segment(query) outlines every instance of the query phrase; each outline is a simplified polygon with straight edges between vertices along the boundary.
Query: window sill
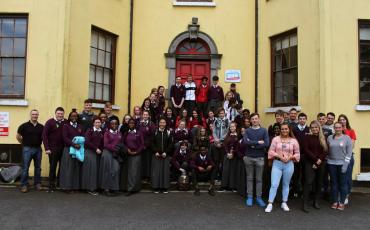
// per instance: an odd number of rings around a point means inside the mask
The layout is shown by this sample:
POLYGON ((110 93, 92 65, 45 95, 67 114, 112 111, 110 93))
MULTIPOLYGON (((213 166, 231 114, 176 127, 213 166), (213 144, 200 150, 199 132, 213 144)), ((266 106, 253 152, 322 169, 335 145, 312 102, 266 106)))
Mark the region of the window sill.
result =
MULTIPOLYGON (((100 103, 92 103, 92 108, 99 109, 104 109, 105 105, 106 104, 100 103)), ((112 109, 115 110, 120 110, 121 108, 120 106, 116 105, 112 105, 112 109)))
POLYGON ((359 174, 358 174, 356 179, 358 180, 356 181, 370 181, 370 173, 361 173, 359 174))
POLYGON ((370 105, 356 105, 355 108, 356 111, 370 111, 370 105))
POLYGON ((282 110, 286 112, 289 112, 290 109, 294 108, 298 111, 301 111, 302 109, 302 107, 298 105, 299 106, 293 106, 277 107, 273 107, 265 108, 265 113, 274 113, 279 110, 282 110))
POLYGON ((183 6, 200 7, 215 7, 216 5, 216 3, 214 2, 179 2, 175 0, 173 2, 173 6, 183 6))
POLYGON ((3 106, 16 106, 27 107, 29 105, 28 100, 22 99, 0 99, 0 105, 3 106))

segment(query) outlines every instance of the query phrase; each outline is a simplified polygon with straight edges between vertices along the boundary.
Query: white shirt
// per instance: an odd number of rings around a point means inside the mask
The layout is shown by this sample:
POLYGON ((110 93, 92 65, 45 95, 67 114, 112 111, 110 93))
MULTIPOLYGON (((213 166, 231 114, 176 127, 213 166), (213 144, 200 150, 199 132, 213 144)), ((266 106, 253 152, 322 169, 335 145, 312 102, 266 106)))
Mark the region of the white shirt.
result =
POLYGON ((186 90, 185 100, 190 100, 195 101, 196 97, 195 93, 196 89, 196 84, 194 82, 188 83, 190 82, 186 82, 184 85, 184 86, 186 90))

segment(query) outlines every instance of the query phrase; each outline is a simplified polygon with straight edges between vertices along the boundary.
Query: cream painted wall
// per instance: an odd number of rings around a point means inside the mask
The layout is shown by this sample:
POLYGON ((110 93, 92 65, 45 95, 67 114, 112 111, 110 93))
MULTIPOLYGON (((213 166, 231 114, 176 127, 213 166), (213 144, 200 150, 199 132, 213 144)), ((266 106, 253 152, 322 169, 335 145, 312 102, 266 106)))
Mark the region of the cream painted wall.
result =
POLYGON ((148 96, 151 89, 160 85, 168 86, 168 71, 166 68, 165 56, 172 41, 178 34, 187 31, 187 27, 193 17, 199 18, 200 30, 211 36, 216 43, 219 53, 223 55, 221 61, 221 68, 218 73, 225 92, 229 89, 229 84, 224 84, 224 73, 226 69, 240 69, 242 73, 242 82, 237 87, 247 107, 253 109, 254 107, 254 1, 234 0, 216 0, 217 7, 176 7, 172 5, 172 0, 163 1, 151 0, 137 0, 135 4, 133 52, 133 78, 132 90, 133 88, 132 106, 141 105, 144 98, 148 96))

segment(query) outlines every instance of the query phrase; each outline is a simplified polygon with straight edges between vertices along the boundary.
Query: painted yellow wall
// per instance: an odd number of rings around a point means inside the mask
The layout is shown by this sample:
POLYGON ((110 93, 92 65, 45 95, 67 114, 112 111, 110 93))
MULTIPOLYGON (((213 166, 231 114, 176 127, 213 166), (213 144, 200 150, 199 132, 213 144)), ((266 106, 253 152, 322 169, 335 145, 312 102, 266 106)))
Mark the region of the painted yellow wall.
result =
POLYGON ((221 80, 221 84, 226 92, 229 88, 229 84, 224 84, 224 73, 226 69, 240 69, 242 74, 242 82, 237 87, 247 107, 254 108, 254 1, 236 0, 216 0, 217 7, 176 7, 172 5, 173 1, 143 0, 137 0, 135 4, 133 52, 133 82, 132 86, 133 90, 132 106, 137 105, 141 105, 145 97, 149 96, 150 90, 154 87, 161 85, 168 86, 168 71, 164 54, 168 52, 168 49, 173 39, 179 34, 187 30, 187 27, 191 22, 192 17, 197 17, 200 25, 200 30, 206 33, 213 38, 217 46, 219 53, 223 55, 221 59, 221 68, 218 73, 221 80))
MULTIPOLYGON (((10 112, 10 130, 9 137, 0 137, 0 143, 12 144, 17 143, 15 138, 18 126, 29 119, 29 111, 36 107, 40 112, 40 122, 44 123, 54 112, 55 107, 59 106, 62 101, 63 61, 64 39, 66 15, 65 13, 66 7, 66 1, 35 0, 16 0, 12 1, 0 1, 0 8, 2 13, 29 13, 28 30, 27 59, 26 68, 25 99, 29 102, 29 107, 0 106, 0 111, 6 111, 10 112)), ((42 163, 43 175, 47 175, 48 162, 45 157, 42 163)))
MULTIPOLYGON (((298 60, 299 104, 304 112, 308 114, 309 121, 313 120, 318 112, 327 112, 332 111, 338 115, 342 113, 347 115, 351 121, 351 125, 356 131, 358 138, 355 147, 355 165, 353 178, 360 172, 360 148, 370 148, 368 126, 370 122, 369 112, 359 112, 353 108, 359 103, 358 94, 359 77, 358 64, 358 19, 370 19, 370 2, 365 0, 353 1, 329 0, 310 0, 306 1, 284 0, 274 0, 272 1, 260 1, 260 61, 259 76, 260 80, 259 97, 261 110, 271 106, 270 97, 270 81, 271 77, 270 56, 270 44, 269 37, 273 36, 294 28, 298 29, 298 60)), ((264 122, 273 123, 273 114, 264 114, 263 118, 264 122)))
POLYGON ((370 111, 364 112, 356 111, 354 107, 359 103, 359 89, 358 28, 358 19, 370 19, 370 2, 366 0, 347 1, 335 0, 329 0, 323 5, 327 12, 324 22, 323 28, 325 32, 322 39, 326 41, 324 55, 322 55, 326 63, 322 67, 327 81, 325 94, 327 111, 332 110, 338 115, 341 113, 346 114, 349 118, 353 129, 355 129, 358 139, 355 145, 355 157, 354 178, 360 171, 360 148, 370 148, 370 134, 369 130, 370 120, 370 111))

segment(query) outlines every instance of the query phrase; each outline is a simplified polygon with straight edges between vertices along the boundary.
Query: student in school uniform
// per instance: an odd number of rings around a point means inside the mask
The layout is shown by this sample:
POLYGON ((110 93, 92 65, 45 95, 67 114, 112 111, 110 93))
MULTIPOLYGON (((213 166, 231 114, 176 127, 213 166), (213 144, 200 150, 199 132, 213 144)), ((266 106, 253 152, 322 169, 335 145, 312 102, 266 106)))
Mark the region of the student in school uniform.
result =
POLYGON ((166 120, 166 124, 167 128, 168 129, 172 132, 175 129, 176 125, 176 117, 174 116, 172 108, 168 107, 165 110, 165 112, 162 117, 163 118, 166 120))
POLYGON ((142 114, 142 111, 140 106, 134 106, 132 118, 135 120, 136 124, 138 124, 140 122, 142 114))
POLYGON ((221 189, 224 190, 229 190, 236 191, 237 185, 236 177, 237 171, 236 172, 237 168, 236 169, 237 163, 237 154, 239 141, 239 137, 237 131, 236 123, 231 121, 230 125, 229 130, 224 140, 225 155, 224 157, 223 164, 223 168, 221 184, 221 189))
POLYGON ((190 114, 189 114, 187 109, 183 108, 182 110, 181 108, 180 114, 177 116, 175 126, 176 129, 179 125, 179 122, 182 120, 186 122, 186 126, 189 130, 190 118, 190 114))
POLYGON ((152 187, 155 194, 160 192, 167 193, 170 186, 170 155, 172 155, 173 139, 170 131, 166 127, 166 120, 162 118, 159 122, 159 127, 154 131, 151 144, 151 150, 153 154, 152 159, 152 172, 151 179, 152 187))
POLYGON ((237 171, 236 174, 236 181, 237 191, 240 196, 245 197, 247 196, 246 191, 246 185, 247 179, 244 161, 243 160, 244 154, 246 150, 246 145, 242 142, 243 136, 246 130, 243 126, 240 130, 240 134, 238 138, 239 141, 238 146, 236 158, 237 163, 236 164, 237 171))
POLYGON ((270 137, 274 137, 275 136, 275 132, 273 128, 275 126, 276 128, 275 124, 281 125, 284 121, 284 111, 282 110, 277 110, 275 113, 275 123, 269 126, 268 129, 268 133, 271 141, 273 139, 270 137))
POLYGON ((200 194, 200 190, 198 184, 199 181, 208 181, 210 182, 210 186, 208 190, 209 195, 214 196, 215 196, 214 186, 215 182, 216 172, 217 174, 216 167, 216 166, 208 153, 208 149, 204 148, 206 147, 201 147, 200 151, 196 154, 196 156, 192 159, 191 164, 193 179, 193 184, 195 191, 194 190, 194 195, 199 196, 200 194))
POLYGON ((215 119, 215 115, 213 111, 209 111, 208 114, 206 121, 206 123, 207 127, 206 127, 209 131, 209 126, 214 123, 215 119))
POLYGON ((123 135, 126 131, 127 133, 128 127, 128 122, 130 119, 134 119, 128 114, 125 114, 123 118, 122 124, 118 127, 118 129, 121 133, 123 135))
POLYGON ((62 133, 64 124, 67 122, 64 118, 64 110, 61 106, 55 109, 55 116, 47 121, 44 128, 43 133, 43 142, 46 154, 48 154, 50 167, 49 168, 49 185, 48 192, 50 193, 56 191, 56 186, 60 182, 56 183, 57 174, 59 177, 60 163, 63 152, 63 148, 64 146, 62 133), (57 173, 57 168, 59 164, 59 169, 57 173))
POLYGON ((297 197, 302 195, 303 192, 304 176, 305 153, 303 148, 305 136, 310 132, 310 130, 306 123, 307 121, 307 115, 304 113, 300 113, 298 116, 298 123, 292 128, 294 136, 295 136, 299 144, 300 148, 300 160, 299 162, 295 162, 294 166, 295 166, 294 172, 292 180, 293 185, 292 192, 293 197, 297 197))
POLYGON ((297 109, 293 108, 292 107, 289 111, 289 117, 288 121, 287 121, 289 125, 293 128, 298 124, 298 120, 297 117, 298 113, 297 109))
POLYGON ((163 86, 158 86, 158 91, 157 89, 158 93, 157 97, 158 103, 158 109, 159 113, 158 117, 160 117, 164 112, 164 110, 166 105, 165 92, 165 87, 163 86))
POLYGON ((94 196, 98 195, 97 191, 98 187, 98 175, 99 167, 98 156, 102 155, 103 147, 103 137, 104 139, 103 133, 101 129, 101 121, 98 117, 93 120, 93 128, 88 129, 85 134, 85 151, 84 160, 82 164, 81 177, 81 189, 86 190, 89 194, 94 196))
POLYGON ((184 106, 187 110, 189 114, 192 114, 192 112, 196 105, 196 97, 195 92, 197 87, 194 81, 193 82, 193 77, 190 73, 187 77, 187 80, 184 85, 185 89, 185 99, 184 106))
POLYGON ((200 112, 195 109, 195 111, 194 109, 192 115, 189 119, 189 126, 188 124, 189 129, 194 137, 198 130, 198 129, 202 127, 206 127, 206 123, 205 120, 200 112))
POLYGON ((177 116, 179 115, 184 103, 185 99, 185 93, 186 91, 184 85, 181 84, 181 77, 177 76, 175 81, 176 81, 174 85, 172 85, 170 91, 170 95, 172 106, 173 112, 175 116, 177 116))
POLYGON ((172 155, 171 163, 173 175, 177 182, 178 177, 182 174, 188 175, 191 171, 191 166, 190 164, 193 157, 192 152, 189 148, 187 143, 189 142, 185 141, 181 143, 179 148, 175 150, 173 157, 172 155))
POLYGON ((201 146, 202 147, 206 147, 204 148, 210 149, 210 138, 207 129, 203 127, 202 126, 199 130, 198 128, 197 134, 194 136, 193 141, 193 151, 196 152, 200 151, 201 146))
POLYGON ((215 114, 223 105, 224 97, 224 93, 222 87, 218 86, 219 78, 218 76, 213 76, 212 79, 212 84, 209 90, 208 101, 209 99, 208 106, 208 111, 213 111, 215 114))
POLYGON ((98 116, 100 119, 102 124, 101 127, 103 134, 109 129, 109 124, 107 120, 107 116, 104 111, 103 109, 98 115, 98 116))
POLYGON ((173 140, 175 149, 176 149, 180 146, 181 142, 186 141, 190 142, 189 143, 189 145, 191 145, 190 143, 191 137, 192 139, 191 132, 187 129, 185 121, 181 120, 180 120, 178 128, 173 132, 173 140))
POLYGON ((160 111, 159 103, 158 99, 157 94, 153 93, 151 93, 149 97, 150 101, 150 109, 152 113, 151 115, 151 119, 153 123, 157 124, 158 119, 159 117, 163 112, 160 111))
POLYGON ((206 117, 208 113, 208 94, 209 88, 208 79, 205 75, 202 79, 202 83, 197 87, 196 91, 196 95, 197 109, 201 114, 204 117, 206 117))
POLYGON ((104 147, 100 162, 99 173, 99 187, 104 190, 103 194, 107 196, 111 196, 116 195, 119 189, 120 181, 120 163, 118 159, 116 146, 121 143, 123 134, 118 131, 118 121, 113 119, 110 123, 110 129, 104 133, 104 147))
MULTIPOLYGON (((123 189, 127 193, 124 195, 129 196, 141 190, 141 173, 142 163, 141 156, 144 149, 145 149, 144 136, 140 130, 135 129, 135 122, 132 118, 129 122, 129 129, 123 136, 123 144, 127 150, 127 158, 122 166, 124 171, 122 179, 123 189)), ((143 112, 144 119, 149 115, 143 112)))
POLYGON ((78 124, 79 116, 76 109, 72 109, 68 117, 68 122, 63 126, 63 130, 62 134, 64 143, 64 148, 62 157, 61 161, 60 174, 60 188, 64 190, 69 193, 73 193, 73 191, 80 189, 80 177, 81 163, 76 158, 72 158, 70 154, 70 147, 77 149, 81 149, 81 146, 72 142, 73 138, 77 136, 83 136, 82 126, 78 124))
POLYGON ((82 127, 84 134, 88 129, 93 127, 93 119, 96 117, 93 111, 91 111, 92 107, 92 103, 93 103, 91 99, 86 99, 84 102, 84 108, 82 112, 82 113, 79 114, 79 123, 82 127))
POLYGON ((236 100, 238 104, 243 105, 243 99, 242 101, 239 93, 238 93, 236 89, 236 85, 235 83, 231 83, 230 86, 230 90, 233 94, 233 96, 236 100))
POLYGON ((150 148, 151 143, 151 139, 153 132, 155 129, 155 125, 151 120, 150 115, 148 111, 143 111, 142 118, 141 122, 136 126, 138 132, 143 136, 144 140, 144 144, 141 155, 142 165, 142 175, 141 173, 142 178, 149 181, 151 174, 152 154, 150 148))

